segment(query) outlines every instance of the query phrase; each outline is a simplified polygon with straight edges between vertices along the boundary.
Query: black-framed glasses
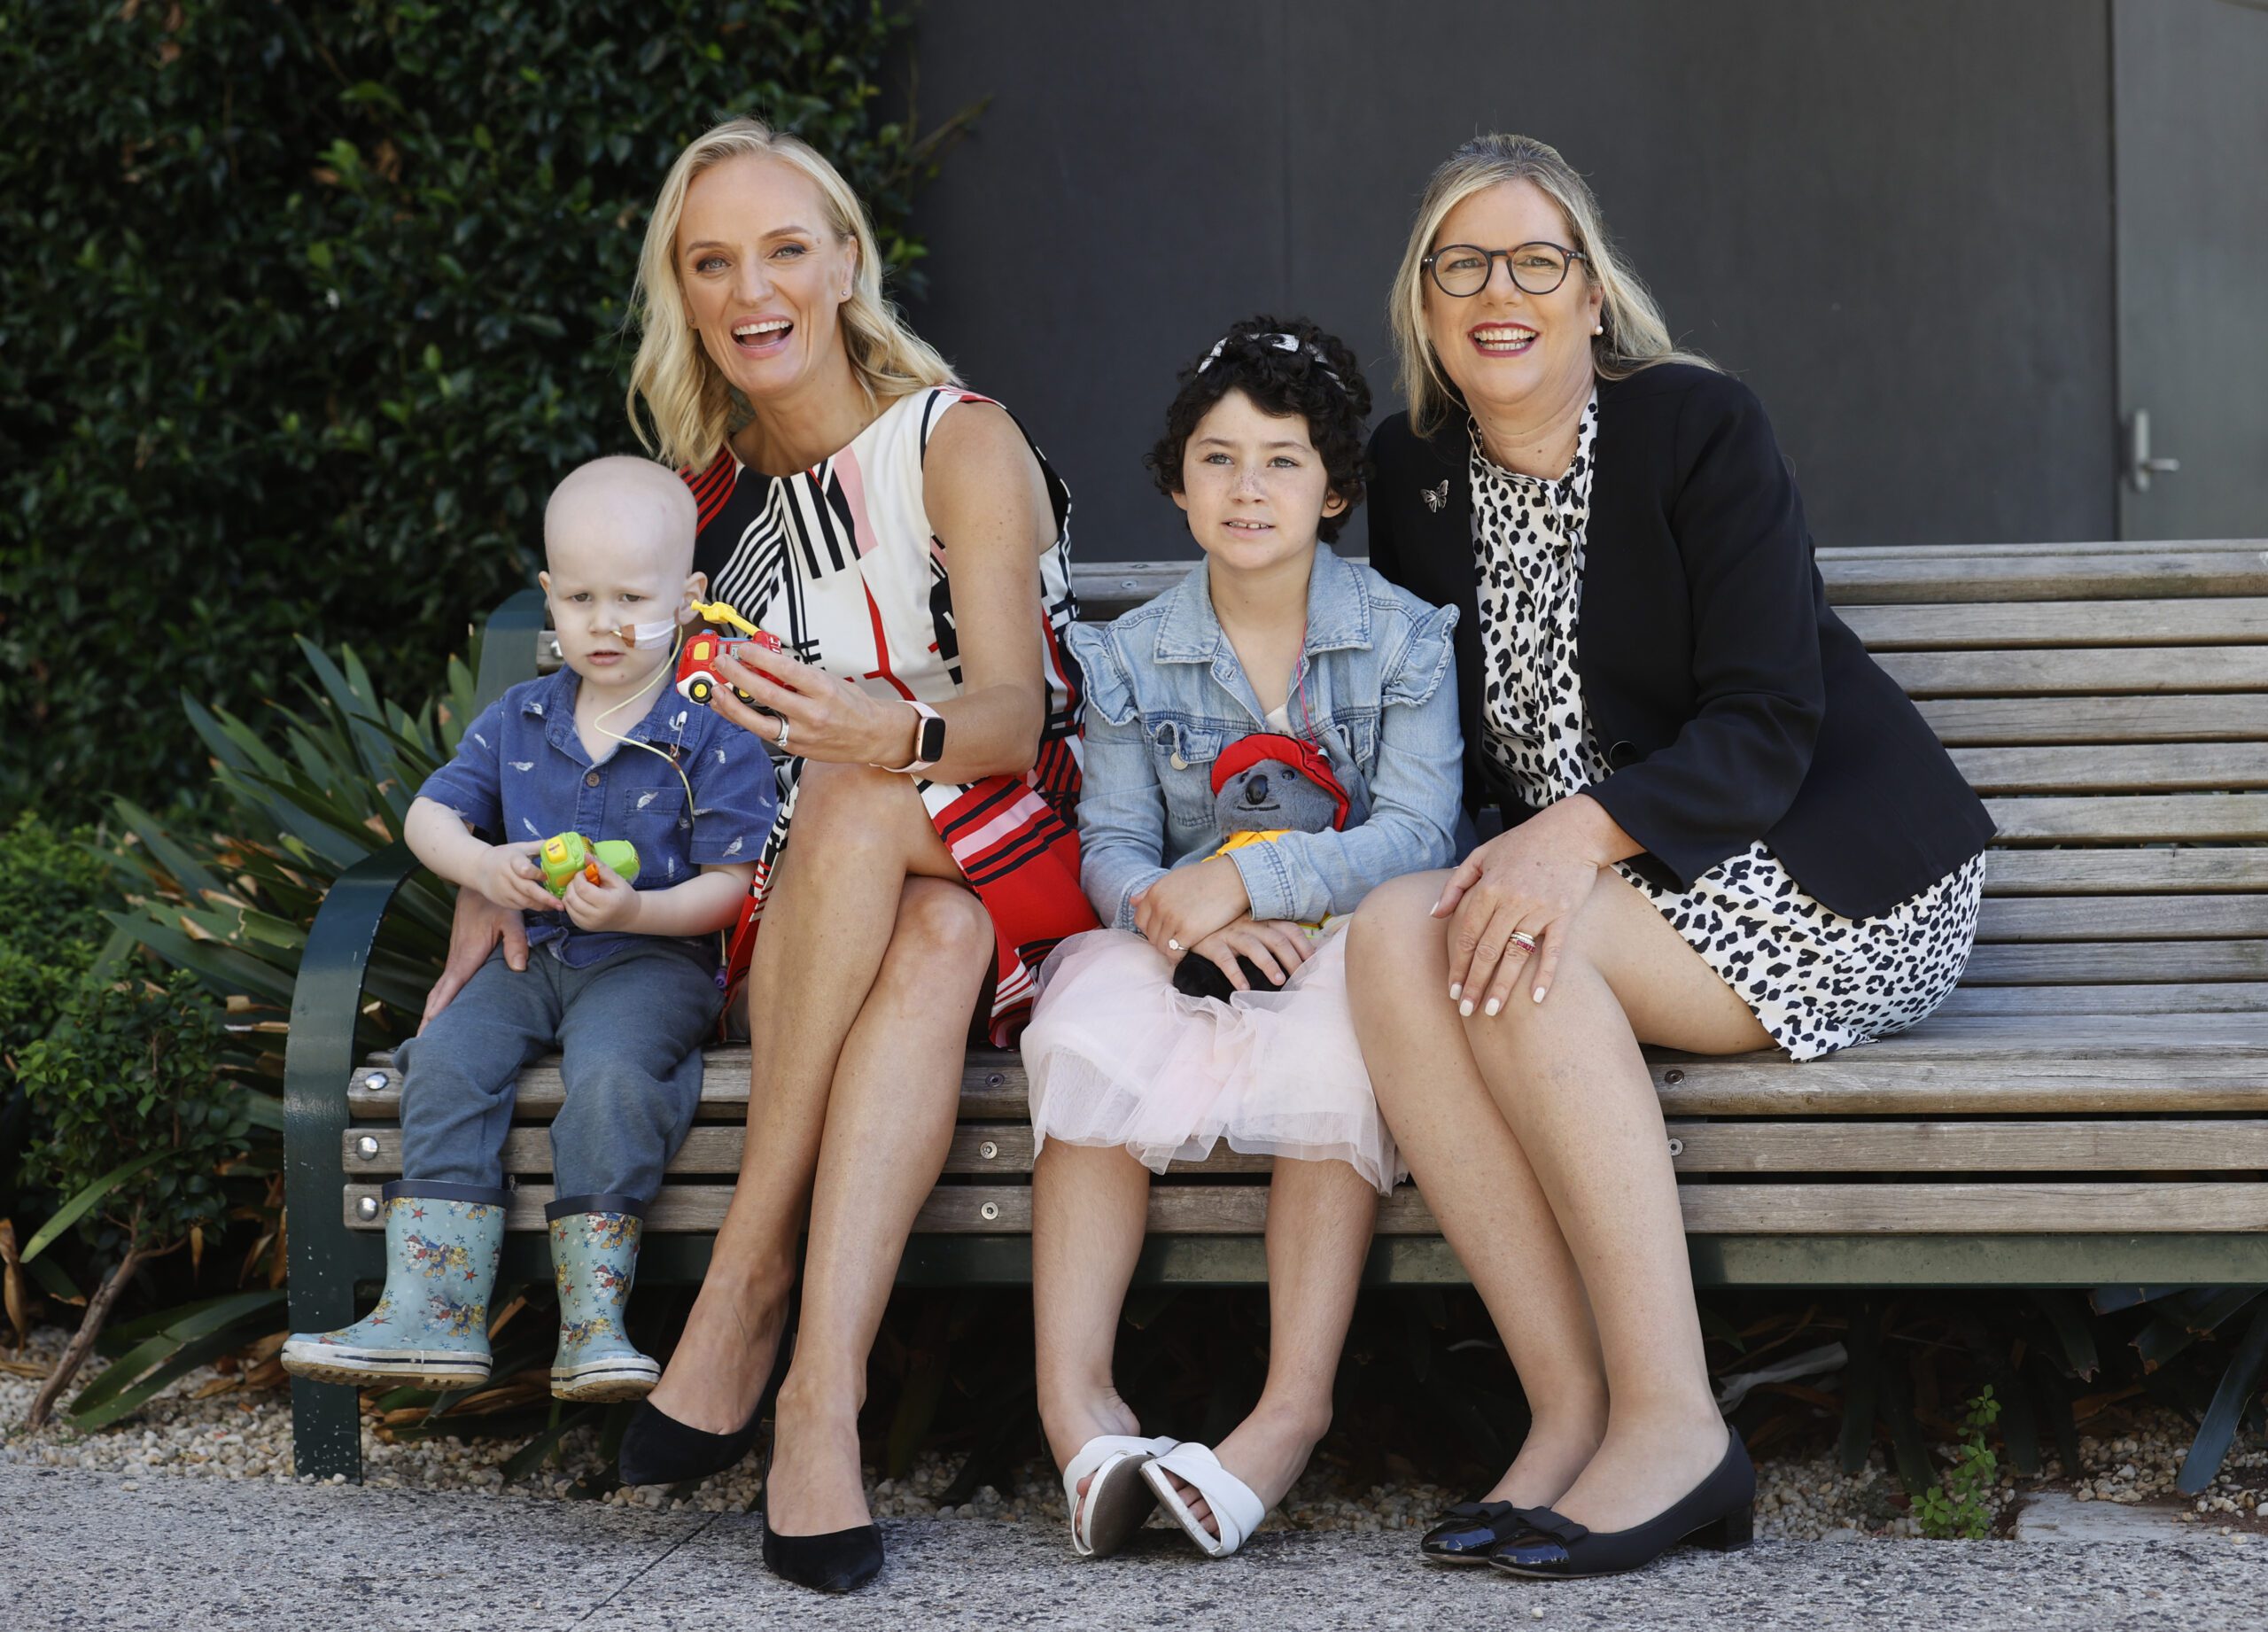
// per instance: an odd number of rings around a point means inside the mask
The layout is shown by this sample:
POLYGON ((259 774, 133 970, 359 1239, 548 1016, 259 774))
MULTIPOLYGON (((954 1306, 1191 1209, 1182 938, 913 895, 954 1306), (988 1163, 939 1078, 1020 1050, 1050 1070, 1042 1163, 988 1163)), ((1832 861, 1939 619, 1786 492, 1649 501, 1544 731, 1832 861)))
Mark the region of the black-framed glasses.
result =
POLYGON ((1584 253, 1545 241, 1536 241, 1495 252, 1468 245, 1444 245, 1422 261, 1442 292, 1455 298, 1469 298, 1480 292, 1491 279, 1495 260, 1503 258, 1516 285, 1529 294, 1540 296, 1553 292, 1563 284, 1574 260, 1589 259, 1584 253))

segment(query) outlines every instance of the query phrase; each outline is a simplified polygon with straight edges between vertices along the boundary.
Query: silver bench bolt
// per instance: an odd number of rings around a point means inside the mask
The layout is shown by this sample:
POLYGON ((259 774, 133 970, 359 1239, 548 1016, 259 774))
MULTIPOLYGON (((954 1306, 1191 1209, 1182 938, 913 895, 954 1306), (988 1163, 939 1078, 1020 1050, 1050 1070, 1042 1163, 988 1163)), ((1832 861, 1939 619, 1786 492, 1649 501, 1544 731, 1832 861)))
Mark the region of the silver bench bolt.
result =
POLYGON ((993 1089, 1002 1088, 1005 1082, 1004 1074, 998 1072, 988 1073, 986 1079, 986 1087, 993 1089))
POLYGON ((1684 1153, 1685 1147, 1684 1141, 1679 1138, 1673 1137, 1668 1140, 1669 1153, 1674 1159, 1682 1156, 1684 1153))
POLYGON ((379 1202, 376 1197, 365 1196, 357 1201, 357 1216, 365 1221, 373 1221, 377 1217, 379 1210, 379 1202))
POLYGON ((996 1221, 999 1216, 999 1208, 996 1202, 988 1201, 981 1204, 979 1210, 980 1217, 988 1222, 996 1221))
POLYGON ((997 1159, 999 1153, 997 1142, 986 1140, 980 1145, 979 1153, 982 1158, 988 1161, 997 1159))
POLYGON ((362 1085, 367 1092, 382 1092, 387 1087, 389 1079, 384 1073, 374 1071, 365 1076, 362 1085))
POLYGON ((357 1139, 355 1145, 356 1154, 364 1161, 375 1160, 379 1152, 379 1141, 373 1136, 366 1134, 357 1139))
POLYGON ((1665 1073, 1663 1080, 1666 1084, 1674 1085, 1684 1080, 1685 1073, 1681 1069, 1671 1069, 1665 1073))

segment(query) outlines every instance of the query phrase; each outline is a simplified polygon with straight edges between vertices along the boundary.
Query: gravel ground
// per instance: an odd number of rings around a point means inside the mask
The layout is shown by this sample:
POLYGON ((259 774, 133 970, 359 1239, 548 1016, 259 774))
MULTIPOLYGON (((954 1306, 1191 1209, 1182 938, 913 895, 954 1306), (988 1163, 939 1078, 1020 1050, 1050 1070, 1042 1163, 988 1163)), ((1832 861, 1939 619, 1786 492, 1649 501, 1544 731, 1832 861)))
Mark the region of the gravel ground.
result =
MULTIPOLYGON (((292 1482, 288 1391, 249 1386, 245 1372, 201 1369, 182 1379, 122 1425, 86 1436, 57 1421, 35 1435, 20 1426, 41 1373, 61 1348, 66 1334, 51 1327, 34 1332, 27 1351, 0 1361, 0 1463, 122 1473, 129 1491, 141 1480, 190 1477, 292 1482)), ((2028 1488, 2068 1488, 2079 1501, 2183 1505, 2183 1518, 2202 1528, 2241 1534, 2268 1526, 2268 1444, 2241 1440, 2210 1490, 2185 1502, 2172 1486, 2191 1432, 2170 1412, 2132 1416, 2117 1434, 2081 1438, 2084 1468, 2073 1480, 2052 1460, 2040 1481, 2004 1482, 1991 1499, 1997 1524, 2028 1488)), ((1808 1457, 1773 1456, 1759 1463, 1759 1535, 1790 1541, 1918 1535, 1879 1456, 1860 1474, 1843 1473, 1830 1449, 1808 1457)), ((508 1487, 501 1467, 524 1442, 486 1439, 398 1441, 366 1415, 363 1437, 366 1482, 377 1488, 482 1492, 525 1499, 563 1499, 582 1475, 600 1473, 594 1434, 581 1429, 563 1440, 557 1463, 508 1487)), ((1467 1494, 1419 1482, 1355 1487, 1321 1457, 1264 1527, 1270 1531, 1377 1532, 1423 1528, 1441 1508, 1467 1494)), ((939 1504, 958 1473, 958 1457, 928 1453, 902 1479, 869 1479, 875 1516, 1060 1523, 1061 1498, 1054 1469, 1037 1458, 1016 1472, 1007 1488, 983 1488, 959 1507, 939 1504)), ((611 1490, 603 1500, 617 1506, 715 1513, 751 1511, 757 1503, 761 1459, 675 1495, 658 1488, 611 1490)), ((276 1373, 270 1364, 248 1374, 254 1384, 276 1373)), ((82 1368, 82 1383, 100 1373, 101 1361, 82 1368)))
POLYGON ((0 1465, 0 1512, 8 1516, 9 1568, 0 1619, 9 1632, 164 1632, 309 1627, 378 1632, 708 1632, 721 1627, 951 1632, 968 1628, 1142 1632, 1295 1628, 1301 1632, 1434 1632, 1434 1628, 1506 1625, 1547 1632, 1820 1632, 1821 1628, 1891 1627, 1906 1631, 2258 1632, 2268 1614, 2268 1580, 2256 1543, 2184 1527, 2145 1543, 1915 1543, 1895 1546, 1767 1539, 1732 1555, 1681 1550, 1639 1575, 1566 1582, 1518 1581, 1493 1571, 1428 1569, 1410 1556, 1408 1536, 1313 1531, 1259 1535, 1225 1564, 1205 1559, 1180 1536, 1147 1533, 1111 1560, 1076 1560, 1053 1526, 967 1523, 932 1518, 884 1519, 885 1569, 871 1588, 835 1599, 772 1578, 758 1563, 762 1521, 750 1514, 661 1512, 434 1491, 354 1489, 252 1480, 120 1480, 110 1474, 0 1465))

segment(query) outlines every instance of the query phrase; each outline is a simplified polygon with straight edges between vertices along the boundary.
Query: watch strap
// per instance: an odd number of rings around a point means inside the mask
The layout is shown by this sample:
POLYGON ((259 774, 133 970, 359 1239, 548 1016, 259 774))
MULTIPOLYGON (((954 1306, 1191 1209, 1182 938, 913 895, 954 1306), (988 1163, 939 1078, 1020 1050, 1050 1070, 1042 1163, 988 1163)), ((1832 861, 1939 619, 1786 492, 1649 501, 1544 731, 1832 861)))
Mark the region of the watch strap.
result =
POLYGON ((911 774, 928 770, 936 761, 936 754, 923 757, 924 739, 931 734, 931 722, 936 722, 938 735, 942 736, 943 718, 936 709, 918 700, 906 698, 909 706, 916 711, 918 719, 912 757, 906 764, 900 765, 877 765, 896 773, 911 774))

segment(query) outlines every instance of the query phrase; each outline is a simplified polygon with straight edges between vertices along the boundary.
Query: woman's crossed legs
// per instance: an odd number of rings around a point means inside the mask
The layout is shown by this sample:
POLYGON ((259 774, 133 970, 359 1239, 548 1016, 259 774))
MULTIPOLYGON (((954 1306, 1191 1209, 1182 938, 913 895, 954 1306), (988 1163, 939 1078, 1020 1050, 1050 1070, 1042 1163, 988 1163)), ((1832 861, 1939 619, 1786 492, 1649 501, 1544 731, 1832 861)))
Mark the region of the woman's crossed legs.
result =
POLYGON ((709 1432, 732 1432, 749 1419, 772 1370, 795 1277, 796 1240, 808 1225, 802 1308, 793 1360, 779 1399, 766 1518, 784 1535, 823 1534, 868 1523, 857 1433, 868 1356, 916 1212, 941 1172, 956 1119, 969 1017, 992 962, 994 931, 907 779, 861 767, 806 764, 791 832, 757 943, 749 983, 752 1059, 748 1134, 740 1176, 687 1326, 651 1401, 674 1418, 709 1432))
POLYGON ((1620 1530, 1659 1513, 1707 1475, 1722 1455, 1726 1435, 1709 1387, 1666 1128, 1640 1042, 1708 1053, 1747 1053, 1771 1044, 1757 1019, 1638 890, 1612 871, 1603 873, 1568 933, 1556 983, 1542 1005, 1518 992, 1500 1015, 1462 1018, 1448 996, 1448 922, 1429 915, 1448 874, 1407 875, 1372 892, 1348 931, 1349 989, 1363 1049, 1382 1111, 1419 1189, 1489 1309, 1532 1405, 1534 1428, 1488 1499, 1552 1507, 1596 1532, 1620 1530))

